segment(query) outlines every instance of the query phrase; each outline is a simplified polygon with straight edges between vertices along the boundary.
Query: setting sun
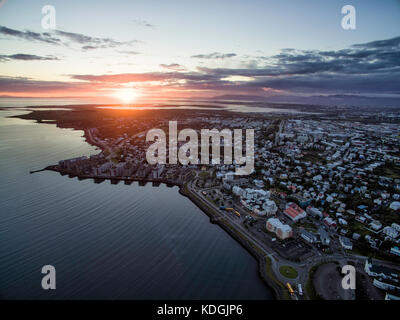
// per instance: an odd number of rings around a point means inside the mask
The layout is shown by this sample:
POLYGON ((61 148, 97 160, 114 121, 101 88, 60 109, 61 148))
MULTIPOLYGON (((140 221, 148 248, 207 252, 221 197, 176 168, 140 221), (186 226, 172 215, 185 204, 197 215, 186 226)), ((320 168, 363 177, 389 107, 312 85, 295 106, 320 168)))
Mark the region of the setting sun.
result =
POLYGON ((140 93, 136 90, 132 88, 123 88, 125 89, 120 89, 114 92, 113 96, 121 101, 121 102, 126 103, 131 103, 137 99, 140 95, 140 93))

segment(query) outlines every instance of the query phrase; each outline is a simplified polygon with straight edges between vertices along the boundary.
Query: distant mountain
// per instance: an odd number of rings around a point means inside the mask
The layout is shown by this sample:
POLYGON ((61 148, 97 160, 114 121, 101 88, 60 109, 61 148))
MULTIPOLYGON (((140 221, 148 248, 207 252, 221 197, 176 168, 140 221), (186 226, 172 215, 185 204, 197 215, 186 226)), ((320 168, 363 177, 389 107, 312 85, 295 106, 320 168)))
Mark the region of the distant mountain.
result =
POLYGON ((377 107, 381 106, 396 107, 400 107, 400 98, 373 97, 369 97, 358 95, 330 95, 326 96, 318 95, 306 97, 302 96, 276 95, 267 97, 254 95, 222 95, 211 98, 214 100, 225 100, 248 101, 260 102, 281 103, 286 103, 307 104, 333 106, 333 105, 340 106, 364 106, 377 107))
MULTIPOLYGON (((211 100, 229 100, 248 101, 267 101, 267 97, 254 95, 221 95, 213 97, 212 96, 211 100)), ((207 99, 210 100, 210 98, 207 99)))
POLYGON ((290 96, 277 96, 271 97, 266 100, 269 102, 283 102, 305 104, 331 105, 342 106, 350 106, 385 107, 400 107, 400 98, 370 97, 354 95, 335 95, 323 96, 319 95, 317 96, 304 97, 290 96))

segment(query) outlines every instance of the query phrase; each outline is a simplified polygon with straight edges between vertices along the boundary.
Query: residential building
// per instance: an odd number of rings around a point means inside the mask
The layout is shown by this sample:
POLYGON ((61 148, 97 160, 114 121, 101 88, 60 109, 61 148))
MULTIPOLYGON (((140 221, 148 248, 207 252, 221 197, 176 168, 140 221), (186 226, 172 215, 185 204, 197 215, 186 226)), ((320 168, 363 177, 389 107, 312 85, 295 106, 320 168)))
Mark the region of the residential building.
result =
POLYGON ((339 239, 339 241, 343 248, 348 250, 352 250, 352 247, 353 245, 350 239, 346 237, 342 236, 340 236, 339 239))
POLYGON ((266 226, 267 230, 276 234, 278 238, 282 239, 282 240, 287 238, 292 237, 293 233, 292 228, 288 225, 283 224, 279 219, 275 218, 269 218, 267 221, 266 226))
POLYGON ((296 204, 292 202, 288 204, 286 209, 284 211, 285 215, 294 222, 296 222, 301 219, 306 217, 306 212, 302 209, 296 204))

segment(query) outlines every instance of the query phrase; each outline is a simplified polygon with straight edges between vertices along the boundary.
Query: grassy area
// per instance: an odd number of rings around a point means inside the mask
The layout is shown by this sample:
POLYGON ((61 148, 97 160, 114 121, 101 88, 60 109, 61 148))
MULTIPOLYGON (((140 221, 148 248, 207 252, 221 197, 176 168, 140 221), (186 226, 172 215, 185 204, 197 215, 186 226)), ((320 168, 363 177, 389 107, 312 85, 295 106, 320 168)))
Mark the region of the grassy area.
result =
POLYGON ((306 285, 306 291, 308 296, 310 300, 321 300, 322 298, 316 291, 313 284, 314 275, 319 266, 320 266, 325 263, 320 263, 314 266, 310 269, 308 279, 306 285))
POLYGON ((325 164, 326 162, 326 160, 318 155, 319 154, 310 154, 310 153, 303 156, 302 161, 308 162, 306 161, 308 161, 315 164, 316 163, 320 163, 325 164))
POLYGON ((349 229, 353 232, 360 234, 363 237, 367 235, 372 235, 372 232, 366 229, 365 225, 361 223, 356 221, 352 221, 349 225, 349 229))
POLYGON ((281 266, 279 270, 281 274, 287 278, 292 279, 293 279, 297 278, 298 274, 298 273, 295 269, 290 266, 281 266))
POLYGON ((265 272, 266 271, 267 276, 281 288, 285 290, 282 290, 283 294, 284 300, 291 300, 290 294, 289 292, 283 284, 275 278, 275 276, 272 271, 271 268, 271 260, 269 257, 265 257, 266 268, 265 272))
POLYGON ((317 228, 313 223, 307 222, 298 222, 294 225, 297 227, 302 227, 308 231, 315 232, 317 232, 317 228))
POLYGON ((378 175, 392 178, 396 179, 400 178, 400 167, 398 166, 393 166, 395 165, 388 167, 387 166, 383 166, 375 169, 374 172, 374 173, 378 175))
POLYGON ((382 252, 374 250, 362 245, 356 244, 357 245, 353 245, 353 249, 350 251, 346 250, 346 252, 352 255, 360 255, 369 257, 380 260, 393 262, 395 263, 399 263, 399 259, 395 256, 390 254, 386 254, 382 252))
POLYGON ((198 174, 200 178, 202 178, 204 180, 208 179, 210 176, 209 172, 205 171, 203 171, 198 174))

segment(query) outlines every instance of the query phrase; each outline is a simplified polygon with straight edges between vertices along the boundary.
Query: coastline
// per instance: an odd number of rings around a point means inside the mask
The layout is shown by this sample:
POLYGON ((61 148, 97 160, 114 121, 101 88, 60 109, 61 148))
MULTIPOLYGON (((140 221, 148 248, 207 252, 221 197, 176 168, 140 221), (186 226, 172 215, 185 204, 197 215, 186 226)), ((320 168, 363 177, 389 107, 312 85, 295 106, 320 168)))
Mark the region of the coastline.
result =
POLYGON ((52 171, 60 173, 62 175, 67 175, 70 177, 76 177, 81 180, 88 179, 93 179, 94 181, 97 179, 114 181, 131 181, 142 182, 163 183, 169 186, 179 186, 179 193, 187 198, 209 217, 211 223, 216 224, 235 240, 248 252, 257 260, 258 268, 258 275, 267 287, 271 289, 274 299, 279 300, 291 300, 285 293, 285 287, 275 277, 270 269, 270 263, 269 258, 260 252, 258 248, 247 240, 225 220, 219 219, 213 209, 204 203, 187 188, 187 183, 180 183, 163 179, 142 178, 104 177, 98 177, 90 175, 78 175, 69 173, 59 169, 57 165, 51 165, 39 170, 30 171, 31 174, 44 171, 52 171))
MULTIPOLYGON (((100 180, 120 181, 152 183, 163 183, 169 186, 179 186, 179 194, 186 197, 210 218, 210 222, 219 226, 236 241, 249 253, 256 259, 258 267, 258 275, 267 287, 271 289, 273 296, 276 300, 290 300, 284 285, 276 279, 276 277, 271 269, 271 263, 270 258, 261 253, 259 248, 245 239, 242 234, 235 229, 225 220, 224 222, 216 217, 217 216, 213 209, 199 199, 191 192, 187 186, 187 183, 180 183, 176 181, 169 180, 158 178, 150 178, 136 177, 132 178, 114 177, 113 178, 100 176, 72 174, 69 172, 62 170, 56 165, 51 165, 39 170, 30 171, 30 173, 34 173, 48 170, 57 172, 63 175, 67 175, 70 177, 76 177, 81 180, 87 179, 100 180)), ((104 146, 92 137, 90 130, 82 129, 83 133, 84 133, 82 137, 88 144, 93 145, 103 150, 104 146)))
POLYGON ((271 289, 275 299, 278 300, 284 300, 288 299, 283 289, 284 287, 279 286, 279 281, 270 277, 274 274, 269 275, 267 274, 268 260, 269 258, 261 254, 254 245, 251 244, 247 241, 235 230, 229 227, 228 224, 224 223, 220 219, 216 219, 212 209, 205 204, 200 201, 197 197, 190 192, 185 184, 179 188, 179 193, 184 196, 188 198, 209 217, 211 223, 216 224, 220 227, 226 232, 257 260, 258 264, 258 274, 262 281, 271 289))

